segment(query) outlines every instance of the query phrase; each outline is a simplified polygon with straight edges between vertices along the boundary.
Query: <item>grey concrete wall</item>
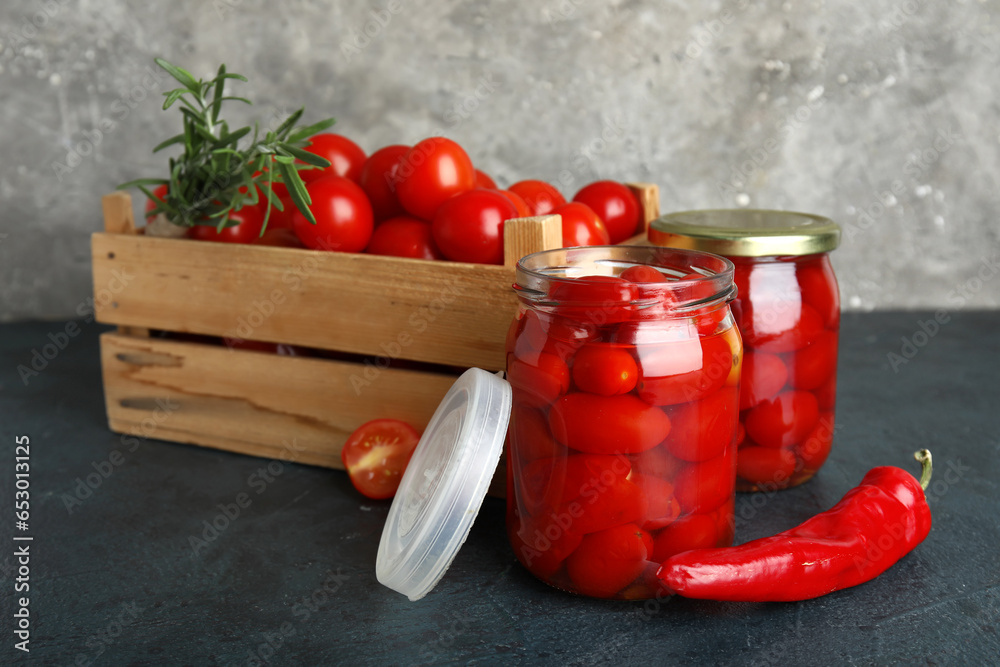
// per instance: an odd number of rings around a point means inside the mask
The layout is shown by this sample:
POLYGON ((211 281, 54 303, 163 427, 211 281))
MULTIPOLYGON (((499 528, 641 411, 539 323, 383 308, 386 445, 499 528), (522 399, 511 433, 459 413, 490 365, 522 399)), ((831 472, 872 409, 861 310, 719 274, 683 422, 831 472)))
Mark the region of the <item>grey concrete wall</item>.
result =
POLYGON ((997 179, 1000 172, 1000 3, 994 1, 936 2, 909 0, 683 2, 566 0, 467 2, 455 0, 358 2, 226 0, 146 3, 103 0, 3 2, 0 13, 0 320, 70 316, 89 294, 89 234, 101 227, 99 197, 127 178, 163 174, 167 159, 150 155, 151 146, 179 130, 178 114, 159 111, 159 92, 171 83, 151 66, 158 54, 207 77, 221 61, 252 80, 237 91, 258 101, 252 110, 234 108, 236 118, 267 118, 305 104, 310 119, 336 115, 338 129, 369 150, 442 132, 464 144, 477 164, 504 184, 530 176, 555 181, 568 195, 597 177, 659 182, 664 210, 745 206, 795 209, 829 215, 845 226, 844 244, 834 255, 846 309, 997 307, 1000 303, 1000 236, 997 179))

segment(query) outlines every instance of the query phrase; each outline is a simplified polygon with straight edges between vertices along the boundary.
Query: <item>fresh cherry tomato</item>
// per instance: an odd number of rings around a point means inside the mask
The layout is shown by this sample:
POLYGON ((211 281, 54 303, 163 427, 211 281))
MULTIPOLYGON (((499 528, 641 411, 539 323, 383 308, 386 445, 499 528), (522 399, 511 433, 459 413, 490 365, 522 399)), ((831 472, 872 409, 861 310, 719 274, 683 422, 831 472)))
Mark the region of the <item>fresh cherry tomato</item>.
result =
POLYGON ((717 545, 720 537, 716 518, 710 514, 692 514, 680 518, 673 522, 654 537, 654 548, 652 559, 657 562, 662 562, 671 556, 688 550, 713 547, 717 545))
POLYGON ((662 272, 651 266, 647 265, 633 265, 624 270, 620 275, 621 278, 628 280, 634 283, 658 283, 667 282, 667 278, 662 272))
POLYGON ((359 184, 369 199, 372 207, 375 223, 406 214, 396 195, 398 165, 405 154, 409 151, 410 147, 403 145, 391 145, 382 148, 371 154, 365 162, 359 174, 359 184))
POLYGON ((791 371, 791 384, 798 389, 816 389, 823 385, 836 372, 838 345, 838 334, 833 331, 824 331, 810 344, 788 355, 787 363, 791 371))
POLYGON ((466 152, 455 142, 443 137, 431 137, 420 142, 411 148, 400 161, 397 172, 397 195, 402 206, 411 214, 422 219, 431 220, 444 202, 453 196, 475 187, 475 170, 466 152))
POLYGON ((755 406, 765 400, 774 398, 785 385, 788 378, 788 370, 785 364, 779 356, 764 352, 747 351, 744 356, 741 383, 740 409, 745 410, 755 406))
POLYGON ((566 560, 567 573, 578 591, 586 595, 605 598, 612 597, 634 580, 642 573, 648 555, 645 534, 636 524, 626 524, 584 536, 579 546, 566 560))
POLYGON ((675 496, 680 504, 683 513, 703 513, 713 510, 732 498, 734 492, 735 478, 734 451, 710 460, 688 464, 676 477, 674 483, 675 496))
POLYGON ((305 146, 304 150, 313 153, 330 161, 331 165, 324 169, 315 168, 299 170, 299 174, 304 182, 309 183, 316 181, 331 175, 342 177, 357 183, 366 158, 364 151, 351 140, 341 135, 330 133, 316 134, 309 139, 309 145, 305 146))
POLYGON ((310 223, 297 208, 293 214, 294 231, 306 246, 313 249, 352 252, 360 252, 367 246, 373 231, 372 210, 364 191, 352 181, 338 176, 330 176, 311 182, 307 188, 313 203, 308 207, 316 219, 316 225, 310 223))
POLYGON ((487 174, 479 169, 475 169, 475 187, 485 189, 498 189, 498 188, 494 180, 487 174))
POLYGON ((508 360, 507 371, 507 378, 512 387, 527 404, 537 407, 545 407, 552 403, 560 396, 566 393, 569 387, 570 374, 566 363, 556 355, 543 352, 521 358, 511 355, 508 360))
POLYGON ((352 483, 359 492, 372 499, 386 499, 394 496, 406 467, 420 439, 419 433, 411 426, 403 421, 392 419, 377 419, 366 423, 352 433, 344 445, 341 454, 342 462, 350 477, 352 483))
POLYGON ((600 454, 635 453, 654 447, 666 438, 671 428, 670 420, 663 411, 640 400, 633 395, 599 396, 580 392, 565 395, 556 401, 550 410, 549 421, 552 432, 558 441, 576 450, 600 454))
POLYGON ((796 458, 793 452, 787 449, 757 446, 746 446, 739 450, 737 458, 737 476, 742 479, 752 484, 764 486, 771 488, 779 488, 787 485, 796 468, 796 458))
MULTIPOLYGON (((153 196, 161 200, 164 200, 168 192, 168 184, 161 184, 152 191, 153 196)), ((145 206, 146 219, 153 217, 150 212, 160 203, 151 198, 147 198, 145 206)))
POLYGON ((609 234, 611 243, 617 244, 629 238, 637 233, 642 213, 638 200, 628 187, 618 182, 604 180, 589 184, 583 188, 574 196, 573 201, 585 204, 602 220, 609 234))
POLYGON ((238 211, 234 211, 229 214, 229 221, 237 221, 236 225, 223 228, 221 232, 217 232, 216 227, 207 225, 197 225, 187 230, 187 237, 194 239, 208 241, 214 241, 230 243, 254 243, 260 236, 263 220, 259 206, 245 206, 238 211))
POLYGON ((513 203, 517 211, 516 217, 520 218, 532 216, 532 212, 524 200, 518 195, 508 190, 496 190, 513 203))
POLYGON ((802 441, 816 425, 819 415, 818 402, 812 393, 799 390, 790 390, 781 393, 777 397, 763 402, 749 411, 744 421, 748 436, 759 445, 776 448, 788 447, 802 441))
POLYGON ((493 264, 502 264, 504 260, 503 223, 507 220, 518 216, 514 204, 498 191, 476 189, 460 193, 444 202, 433 217, 432 229, 435 242, 445 257, 454 261, 493 264))
POLYGON ((607 396, 629 393, 635 386, 638 378, 638 369, 634 358, 628 349, 610 344, 600 343, 582 346, 573 359, 572 378, 578 388, 585 392, 607 396))
POLYGON ((731 388, 723 388, 698 401, 681 404, 672 410, 670 416, 672 427, 670 435, 664 443, 667 449, 675 456, 685 461, 696 462, 704 461, 722 456, 734 440, 738 421, 737 399, 735 390, 731 388))
POLYGON ((562 241, 563 247, 606 245, 611 241, 604 223, 589 207, 581 203, 573 202, 560 206, 551 212, 562 217, 562 241))
POLYGON ((537 180, 524 180, 510 186, 509 190, 521 196, 530 208, 532 215, 537 216, 549 214, 567 202, 560 192, 553 186, 543 181, 537 180))
POLYGON ((655 405, 673 405, 698 400, 707 396, 723 386, 731 372, 735 356, 726 337, 721 334, 699 338, 693 338, 655 345, 637 345, 640 369, 642 376, 638 385, 639 396, 645 401, 655 405))
POLYGON ((443 256, 434 244, 430 223, 410 217, 400 216, 384 221, 375 228, 367 248, 369 254, 416 258, 421 259, 443 259, 443 256))
POLYGON ((280 227, 269 227, 262 236, 252 242, 256 245, 262 245, 279 247, 302 248, 306 247, 291 229, 280 227))

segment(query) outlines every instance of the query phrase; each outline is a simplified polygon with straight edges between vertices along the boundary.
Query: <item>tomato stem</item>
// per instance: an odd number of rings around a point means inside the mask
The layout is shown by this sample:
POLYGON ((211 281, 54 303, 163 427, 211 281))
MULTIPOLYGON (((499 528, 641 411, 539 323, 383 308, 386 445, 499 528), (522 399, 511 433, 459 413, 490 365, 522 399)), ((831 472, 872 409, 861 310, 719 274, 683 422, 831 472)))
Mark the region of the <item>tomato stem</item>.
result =
POLYGON ((922 467, 920 482, 922 489, 926 490, 930 481, 932 473, 932 457, 931 452, 927 449, 922 449, 914 453, 914 458, 921 463, 922 467))

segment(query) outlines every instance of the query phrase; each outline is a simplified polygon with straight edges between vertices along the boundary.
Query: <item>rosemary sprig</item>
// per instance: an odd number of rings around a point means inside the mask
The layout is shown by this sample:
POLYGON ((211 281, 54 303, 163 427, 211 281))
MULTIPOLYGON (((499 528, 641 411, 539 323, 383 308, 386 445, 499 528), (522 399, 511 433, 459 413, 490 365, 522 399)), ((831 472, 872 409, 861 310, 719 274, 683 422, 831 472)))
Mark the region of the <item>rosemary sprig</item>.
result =
POLYGON ((155 62, 183 86, 165 93, 164 111, 179 102, 184 131, 167 139, 153 149, 154 154, 171 146, 183 146, 183 153, 169 159, 169 177, 139 179, 118 185, 119 189, 137 187, 158 204, 149 214, 164 213, 170 222, 181 226, 210 225, 220 230, 237 223, 229 219, 230 212, 259 203, 258 187, 268 200, 261 234, 266 229, 272 207, 283 210, 283 205, 272 189, 272 183, 285 182, 293 203, 309 221, 315 224, 315 219, 308 207, 312 202, 299 173, 303 169, 329 167, 328 161, 303 149, 311 136, 332 126, 336 120, 330 118, 305 127, 296 126, 305 109, 295 111, 275 129, 261 133, 258 123, 232 131, 225 120, 220 120, 221 109, 225 101, 253 102, 241 97, 223 95, 227 78, 247 82, 243 75, 227 72, 224 64, 220 65, 216 77, 207 81, 197 79, 187 71, 158 57, 155 62), (149 188, 163 184, 168 186, 167 195, 161 199, 153 196, 149 188), (239 145, 252 132, 248 145, 239 145))

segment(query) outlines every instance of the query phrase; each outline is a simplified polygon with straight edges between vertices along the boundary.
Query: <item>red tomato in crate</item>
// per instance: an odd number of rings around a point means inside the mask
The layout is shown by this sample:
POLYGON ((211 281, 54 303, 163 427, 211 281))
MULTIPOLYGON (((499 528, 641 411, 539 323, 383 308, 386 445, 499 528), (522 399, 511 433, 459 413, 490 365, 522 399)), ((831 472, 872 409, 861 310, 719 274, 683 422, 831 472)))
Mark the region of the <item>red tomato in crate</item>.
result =
POLYGON ((723 455, 728 447, 734 443, 738 420, 738 414, 735 390, 730 388, 723 388, 698 401, 678 405, 670 413, 672 427, 671 432, 664 444, 668 451, 679 459, 691 462, 707 461, 723 455))
POLYGON ((346 178, 356 183, 359 181, 361 171, 366 160, 366 156, 363 150, 351 140, 341 135, 330 133, 316 134, 309 139, 310 143, 303 149, 330 161, 331 165, 324 169, 315 168, 300 170, 299 174, 304 182, 310 183, 332 175, 346 178))
POLYGON ((706 461, 688 464, 674 479, 674 492, 683 513, 705 513, 713 510, 733 497, 735 483, 735 450, 706 461))
POLYGON ((654 548, 651 560, 662 562, 671 556, 691 549, 708 548, 716 546, 720 538, 720 533, 716 517, 711 514, 692 514, 680 518, 670 524, 654 537, 654 548))
POLYGON ((610 243, 617 244, 631 237, 637 233, 642 214, 642 210, 638 200, 628 187, 618 182, 603 180, 589 184, 583 188, 574 196, 573 201, 585 204, 597 215, 604 224, 610 237, 610 243))
POLYGON ((518 216, 513 203, 499 192, 475 189, 458 194, 444 202, 433 217, 432 229, 435 242, 445 257, 454 261, 491 264, 504 264, 503 223, 507 220, 518 216))
POLYGON ((517 213, 516 217, 520 218, 532 216, 532 212, 524 200, 518 195, 508 190, 496 190, 501 194, 507 198, 515 206, 517 213))
POLYGON ((514 391, 524 392, 519 396, 528 404, 537 407, 547 407, 569 389, 570 374, 566 363, 557 356, 542 352, 524 357, 508 356, 507 377, 514 391))
POLYGON ((499 189, 493 179, 487 174, 479 169, 475 169, 475 188, 492 189, 499 189))
POLYGON ((636 524, 626 524, 584 536, 579 546, 566 560, 567 573, 579 592, 586 595, 605 598, 612 597, 633 581, 643 572, 648 555, 646 543, 649 537, 636 524))
POLYGON ((581 392, 565 395, 552 405, 549 415, 549 423, 553 434, 559 442, 579 451, 601 454, 636 453, 655 447, 667 437, 671 428, 670 420, 663 411, 640 400, 633 395, 598 396, 581 392))
POLYGON ((524 180, 510 186, 509 190, 521 196, 528 205, 534 216, 550 214, 557 208, 567 203, 565 199, 557 189, 544 181, 536 180, 524 180))
POLYGON ((431 226, 428 222, 405 216, 400 216, 384 221, 375 228, 366 251, 370 254, 433 260, 444 259, 434 243, 431 226))
POLYGON ((606 245, 610 243, 610 237, 604 224, 593 210, 583 204, 575 202, 561 205, 551 213, 560 215, 562 219, 562 246, 567 247, 606 245))
POLYGON ((215 226, 203 225, 197 225, 188 229, 186 234, 189 238, 206 241, 213 241, 229 243, 242 243, 247 244, 256 242, 260 237, 263 221, 261 210, 258 206, 245 206, 238 211, 234 211, 229 214, 229 220, 238 223, 218 231, 215 226))
POLYGON ((737 476, 741 479, 753 484, 768 488, 780 488, 787 485, 796 468, 797 462, 794 454, 791 450, 749 445, 739 449, 737 460, 737 476))
POLYGON ((815 340, 805 347, 786 355, 786 362, 790 370, 791 379, 791 385, 798 389, 810 390, 819 388, 833 376, 836 370, 838 347, 838 333, 831 331, 824 331, 815 340))
POLYGON ((298 237, 291 229, 280 227, 271 228, 269 224, 268 228, 261 237, 252 242, 252 244, 278 247, 305 248, 305 246, 298 237))
POLYGON ((342 449, 341 457, 352 483, 359 492, 372 499, 386 499, 394 496, 406 467, 420 439, 419 433, 407 423, 393 419, 377 419, 364 424, 351 434, 342 449))
POLYGON ((800 390, 790 390, 781 393, 773 399, 765 401, 749 411, 746 415, 744 422, 748 437, 758 444, 767 447, 778 448, 791 446, 803 440, 815 426, 819 417, 818 402, 812 393, 800 390))
POLYGON ((388 219, 403 215, 407 212, 400 203, 396 194, 398 166, 404 155, 411 149, 407 145, 390 145, 373 152, 365 162, 359 174, 359 184, 369 199, 376 224, 388 219))
POLYGON ((300 211, 295 210, 292 220, 295 233, 307 247, 314 249, 350 252, 361 252, 368 244, 374 228, 371 207, 363 190, 351 180, 337 176, 329 176, 309 183, 308 190, 313 203, 308 207, 316 219, 316 225, 310 223, 300 211))
POLYGON ((779 356, 764 352, 747 351, 744 356, 741 382, 740 409, 745 410, 775 397, 785 385, 788 378, 788 370, 785 364, 779 356))
MULTIPOLYGON (((153 196, 161 200, 165 199, 168 192, 168 188, 167 184, 162 184, 153 189, 152 192, 153 196)), ((151 198, 147 198, 145 208, 146 218, 148 219, 152 217, 149 213, 160 203, 151 198)))
POLYGON ((431 137, 416 144, 402 158, 397 169, 397 195, 402 206, 411 214, 421 219, 432 220, 440 206, 453 196, 474 188, 476 179, 475 170, 466 152, 455 142, 443 137, 431 137))
POLYGON ((607 396, 628 393, 634 388, 638 379, 638 368, 633 355, 627 347, 603 343, 584 345, 576 354, 573 359, 572 377, 577 387, 585 392, 607 396))

